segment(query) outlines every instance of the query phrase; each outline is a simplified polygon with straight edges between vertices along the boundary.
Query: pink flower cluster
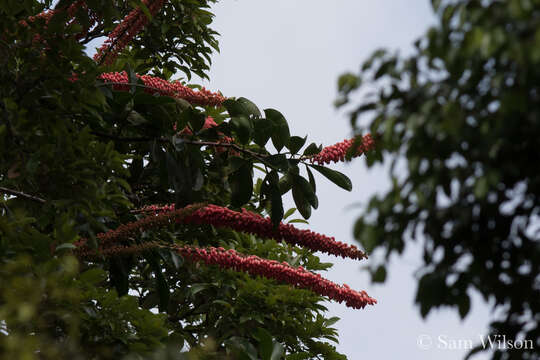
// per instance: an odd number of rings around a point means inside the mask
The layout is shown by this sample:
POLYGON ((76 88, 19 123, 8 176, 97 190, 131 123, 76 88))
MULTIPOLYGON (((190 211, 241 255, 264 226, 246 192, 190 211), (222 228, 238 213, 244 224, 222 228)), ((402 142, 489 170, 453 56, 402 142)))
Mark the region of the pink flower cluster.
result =
MULTIPOLYGON (((116 58, 119 52, 123 50, 132 39, 148 24, 149 20, 140 7, 131 11, 113 30, 108 36, 108 38, 98 50, 93 59, 98 62, 102 62, 107 65, 112 64, 116 58)), ((147 7, 153 17, 161 8, 164 4, 166 0, 143 0, 143 2, 147 7)))
MULTIPOLYGON (((310 160, 313 163, 318 163, 319 165, 328 164, 334 162, 344 161, 346 154, 353 145, 354 143, 354 139, 348 139, 336 144, 323 148, 321 152, 311 157, 310 160)), ((358 147, 352 157, 357 157, 361 155, 374 148, 374 142, 372 137, 369 133, 363 137, 362 142, 358 147)))
MULTIPOLYGON (((146 91, 150 93, 157 93, 164 96, 169 96, 183 99, 192 104, 207 106, 219 106, 227 99, 220 94, 208 91, 203 87, 202 89, 197 91, 183 85, 178 81, 170 82, 166 80, 148 75, 136 75, 147 87, 146 91)), ((129 84, 128 74, 124 71, 122 72, 103 73, 97 77, 105 82, 120 83, 129 84)), ((128 91, 130 87, 129 85, 122 85, 116 84, 112 86, 114 90, 124 91, 128 91)))
POLYGON ((216 248, 211 247, 207 249, 196 248, 187 246, 175 248, 180 255, 193 261, 205 263, 207 265, 216 265, 222 268, 241 272, 245 272, 251 275, 260 276, 277 280, 277 281, 289 284, 295 287, 309 290, 320 295, 325 296, 340 303, 345 302, 346 306, 358 309, 363 308, 367 305, 373 305, 378 302, 369 296, 365 291, 358 292, 350 288, 346 285, 341 286, 330 281, 324 278, 319 274, 315 274, 300 267, 296 268, 292 267, 285 262, 280 263, 279 261, 263 259, 253 255, 249 256, 244 256, 232 249, 216 248))
MULTIPOLYGON (((270 218, 265 218, 258 214, 250 212, 244 209, 241 213, 222 207, 215 205, 208 205, 197 210, 188 215, 177 220, 179 222, 187 224, 194 224, 198 225, 207 224, 217 227, 225 227, 237 231, 253 234, 265 238, 273 238, 278 241, 283 241, 290 244, 302 246, 315 251, 319 251, 345 258, 360 259, 367 258, 367 255, 355 246, 338 241, 331 237, 308 230, 297 229, 293 225, 281 223, 276 229, 273 225, 270 218)), ((147 206, 141 210, 148 212, 156 212, 162 214, 174 211, 174 205, 167 205, 163 206, 147 206)))

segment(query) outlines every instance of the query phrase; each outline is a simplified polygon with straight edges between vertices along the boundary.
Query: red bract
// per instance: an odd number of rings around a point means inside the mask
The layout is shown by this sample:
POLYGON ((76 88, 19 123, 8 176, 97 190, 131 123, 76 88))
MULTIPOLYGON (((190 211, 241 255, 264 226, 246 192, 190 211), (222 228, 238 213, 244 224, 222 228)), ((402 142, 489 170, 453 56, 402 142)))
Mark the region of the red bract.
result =
POLYGON ((253 255, 245 256, 231 249, 215 248, 211 247, 206 249, 196 248, 188 246, 176 247, 177 252, 186 258, 196 262, 202 262, 208 265, 216 265, 222 268, 237 271, 245 272, 251 275, 260 276, 267 278, 274 279, 280 282, 286 283, 298 288, 308 289, 320 295, 325 296, 340 303, 345 302, 346 306, 358 309, 363 308, 367 305, 373 305, 378 302, 369 296, 365 291, 358 292, 349 288, 347 285, 341 286, 330 281, 319 275, 306 270, 301 267, 297 268, 292 267, 284 262, 281 263, 277 261, 264 259, 253 255))
MULTIPOLYGON (((351 147, 354 143, 354 139, 348 139, 336 144, 323 148, 321 152, 311 157, 310 160, 313 163, 317 163, 320 165, 324 164, 328 164, 332 162, 344 161, 347 153, 351 147)), ((358 147, 356 151, 353 155, 353 157, 357 157, 365 153, 370 150, 374 148, 374 142, 371 135, 369 133, 363 137, 362 142, 358 147)))
MULTIPOLYGON (((283 241, 290 244, 302 246, 315 251, 319 251, 345 258, 360 259, 367 258, 367 255, 360 250, 356 246, 337 241, 331 237, 308 230, 297 229, 293 225, 280 223, 275 229, 270 218, 265 218, 258 214, 247 211, 238 212, 222 207, 214 205, 209 205, 193 212, 189 215, 177 220, 180 223, 201 225, 206 224, 221 227, 229 228, 236 231, 254 234, 263 238, 273 238, 278 241, 283 241)), ((160 214, 166 214, 174 211, 174 205, 167 205, 165 206, 148 206, 142 209, 143 211, 156 212, 160 214)))
MULTIPOLYGON (((197 91, 183 85, 178 81, 170 82, 163 79, 147 75, 137 75, 137 78, 141 79, 146 87, 147 85, 146 92, 153 93, 157 93, 164 96, 169 96, 183 99, 192 104, 207 106, 219 106, 227 99, 218 93, 213 93, 203 88, 197 91)), ((125 91, 129 91, 130 87, 128 84, 129 80, 127 73, 125 72, 102 73, 98 78, 106 82, 117 83, 112 86, 114 90, 125 91)))
MULTIPOLYGON (((140 7, 138 7, 130 12, 113 30, 109 35, 108 38, 98 50, 94 57, 97 62, 102 62, 107 65, 112 64, 116 58, 119 52, 123 50, 127 45, 149 22, 149 18, 144 13, 140 7)), ((166 0, 143 0, 143 4, 146 5, 151 15, 154 16, 161 8, 164 4, 166 0)))

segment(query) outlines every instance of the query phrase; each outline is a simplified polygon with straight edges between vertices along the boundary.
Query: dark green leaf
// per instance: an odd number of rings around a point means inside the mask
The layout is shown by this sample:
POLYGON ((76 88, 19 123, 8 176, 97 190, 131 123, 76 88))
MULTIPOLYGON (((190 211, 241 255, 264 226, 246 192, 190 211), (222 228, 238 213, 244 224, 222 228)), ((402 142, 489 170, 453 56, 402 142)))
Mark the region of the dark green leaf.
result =
POLYGON ((232 194, 231 198, 231 202, 233 206, 240 206, 250 201, 251 197, 253 193, 253 176, 252 167, 251 163, 247 162, 247 161, 229 176, 229 180, 231 188, 232 194))
POLYGON ((244 144, 249 144, 253 130, 253 125, 249 119, 243 116, 239 116, 237 117, 233 117, 230 122, 234 130, 238 136, 239 141, 244 144))
POLYGON ((270 360, 272 355, 273 349, 273 340, 271 335, 265 329, 259 328, 254 333, 254 337, 258 340, 259 344, 259 353, 262 360, 270 360))
POLYGON ((372 275, 372 281, 376 283, 381 283, 385 282, 387 274, 386 269, 384 265, 380 265, 377 269, 372 275))
POLYGON ((261 116, 260 110, 258 109, 256 105, 246 98, 241 97, 237 99, 230 99, 226 100, 223 104, 227 110, 231 117, 239 117, 243 116, 248 118, 252 116, 259 117, 261 116))
POLYGON ((159 310, 163 312, 167 311, 170 295, 169 286, 164 276, 158 259, 155 253, 149 253, 145 255, 146 259, 153 271, 156 281, 156 290, 159 296, 159 310))
POLYGON ((265 109, 266 120, 272 123, 272 132, 271 137, 274 147, 279 151, 289 142, 290 136, 289 128, 286 120, 282 114, 278 111, 273 109, 265 109))
POLYGON ((304 150, 303 154, 304 156, 308 156, 317 154, 322 150, 322 146, 318 146, 314 143, 312 143, 304 150))
POLYGON ((305 219, 309 219, 311 215, 311 206, 305 196, 302 186, 297 182, 293 182, 292 192, 294 201, 299 212, 305 219))
POLYGON ((312 172, 309 167, 309 166, 306 165, 306 170, 308 174, 308 176, 309 182, 314 192, 316 192, 316 184, 315 179, 312 172))
POLYGON ((303 138, 298 136, 291 136, 287 148, 290 150, 291 154, 296 154, 304 145, 307 139, 307 136, 303 138))
POLYGON ((256 144, 263 148, 270 138, 272 133, 273 126, 272 122, 271 122, 266 119, 258 118, 253 119, 254 126, 253 139, 256 144))
POLYGON ((318 199, 310 183, 304 178, 300 176, 294 176, 293 181, 293 187, 297 184, 300 188, 303 194, 303 196, 314 209, 318 209, 318 199))
POLYGON ((322 166, 316 165, 309 165, 312 167, 328 179, 340 187, 348 191, 352 191, 352 183, 349 178, 345 175, 337 171, 322 166))

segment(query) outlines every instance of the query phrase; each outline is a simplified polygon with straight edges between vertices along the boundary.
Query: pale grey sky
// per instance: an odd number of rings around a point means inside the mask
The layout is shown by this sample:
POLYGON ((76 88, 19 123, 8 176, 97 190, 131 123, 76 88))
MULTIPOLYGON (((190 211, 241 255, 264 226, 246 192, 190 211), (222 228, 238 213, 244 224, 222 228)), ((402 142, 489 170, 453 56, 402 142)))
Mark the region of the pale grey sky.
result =
MULTIPOLYGON (((214 28, 221 33, 221 53, 214 55, 209 82, 202 83, 210 89, 222 91, 225 96, 243 96, 253 101, 262 108, 272 107, 281 111, 289 121, 292 133, 299 136, 309 135, 310 140, 330 145, 348 137, 350 133, 348 118, 334 109, 332 103, 336 96, 336 79, 343 71, 356 71, 363 60, 378 47, 397 49, 404 53, 411 50, 413 41, 435 22, 428 0, 417 1, 405 0, 337 0, 333 1, 281 0, 230 0, 221 2, 213 8, 216 15, 214 28)), ((422 320, 414 303, 416 284, 413 274, 420 264, 419 250, 411 247, 402 258, 394 258, 389 269, 389 279, 382 285, 372 286, 360 263, 333 257, 324 258, 337 264, 326 276, 339 283, 346 283, 356 289, 364 289, 379 301, 378 305, 362 310, 351 310, 340 304, 329 304, 330 315, 343 318, 337 325, 341 341, 337 348, 352 360, 365 358, 384 359, 461 359, 467 350, 439 349, 445 345, 437 339, 441 335, 443 340, 471 340, 477 344, 480 335, 487 332, 489 309, 477 296, 473 297, 472 311, 462 323, 454 311, 444 310, 432 312, 426 321, 422 320), (421 349, 417 342, 421 335, 430 336, 433 342, 429 350, 421 349)), ((319 210, 314 212, 309 227, 315 231, 334 236, 339 240, 353 243, 352 226, 359 210, 349 208, 352 203, 365 202, 370 196, 387 188, 388 182, 383 168, 367 170, 363 158, 350 163, 333 167, 348 174, 353 181, 354 189, 349 193, 329 183, 323 178, 318 179, 319 210)), ((424 345, 429 346, 429 340, 423 336, 424 345)), ((473 359, 487 359, 484 354, 473 359)))

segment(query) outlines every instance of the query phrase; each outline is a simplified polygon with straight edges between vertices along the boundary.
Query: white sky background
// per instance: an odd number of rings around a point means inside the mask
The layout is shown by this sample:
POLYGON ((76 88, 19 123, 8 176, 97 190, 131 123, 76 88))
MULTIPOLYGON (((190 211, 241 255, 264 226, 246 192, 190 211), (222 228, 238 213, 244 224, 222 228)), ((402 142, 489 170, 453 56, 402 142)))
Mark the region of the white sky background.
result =
MULTIPOLYGON (((201 82, 209 89, 222 91, 225 96, 243 96, 255 102, 261 109, 272 107, 282 112, 289 122, 292 134, 301 136, 309 135, 308 141, 331 145, 350 136, 350 126, 346 116, 336 111, 332 104, 337 95, 336 78, 345 71, 356 72, 362 62, 377 48, 401 49, 401 53, 410 51, 414 40, 424 33, 435 20, 428 1, 394 0, 367 1, 363 0, 310 1, 304 0, 223 0, 212 9, 216 15, 214 27, 221 34, 220 43, 221 53, 214 55, 209 82, 201 82)), ((476 344, 479 340, 479 335, 487 332, 489 308, 478 296, 474 296, 470 315, 462 323, 455 311, 443 310, 432 312, 424 322, 413 302, 417 284, 413 274, 421 263, 419 249, 409 248, 404 257, 393 259, 386 284, 371 286, 367 272, 361 271, 362 263, 333 257, 323 258, 336 264, 325 276, 336 282, 345 283, 356 289, 364 289, 379 301, 378 305, 361 310, 352 310, 341 304, 329 304, 330 315, 343 318, 336 325, 339 331, 340 343, 337 348, 351 360, 366 358, 381 359, 462 359, 467 350, 437 349, 439 335, 449 340, 470 339, 476 344), (433 347, 428 350, 419 349, 417 338, 424 334, 433 338, 433 347)), ((353 192, 346 192, 319 176, 317 190, 320 206, 313 214, 309 226, 312 230, 333 236, 338 240, 353 243, 352 226, 360 210, 350 207, 355 203, 365 203, 370 196, 388 188, 388 181, 384 169, 367 169, 363 158, 348 164, 341 164, 332 167, 347 174, 353 182, 353 192)), ((473 359, 488 359, 482 355, 473 359)))

